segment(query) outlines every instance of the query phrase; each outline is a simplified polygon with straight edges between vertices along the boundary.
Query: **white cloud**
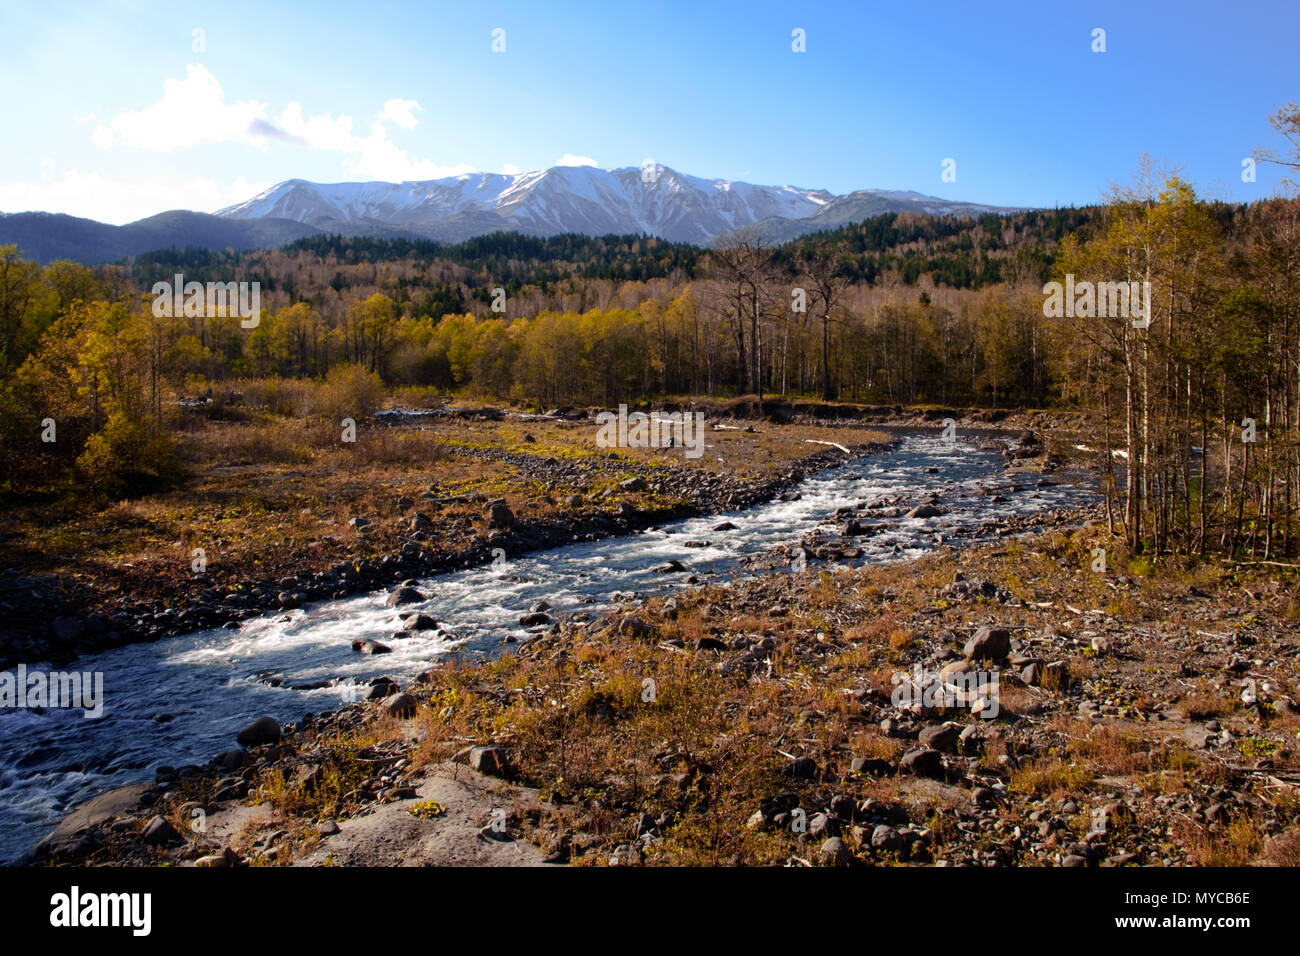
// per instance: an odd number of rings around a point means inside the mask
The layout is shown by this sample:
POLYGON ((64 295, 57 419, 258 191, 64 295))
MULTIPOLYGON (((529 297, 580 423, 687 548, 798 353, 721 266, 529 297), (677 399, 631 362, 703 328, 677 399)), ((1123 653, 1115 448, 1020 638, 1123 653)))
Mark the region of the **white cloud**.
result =
POLYGON ((352 132, 352 118, 345 116, 334 117, 325 114, 303 119, 301 103, 291 101, 279 116, 279 127, 295 145, 318 150, 348 152, 355 152, 357 141, 352 132))
POLYGON ((435 179, 475 172, 474 168, 466 164, 443 166, 428 160, 414 160, 408 152, 390 141, 385 128, 381 123, 371 125, 371 136, 355 139, 356 158, 345 160, 344 165, 352 175, 365 179, 394 182, 435 179))
POLYGON ((270 187, 270 183, 250 182, 241 177, 223 185, 205 177, 185 181, 161 182, 154 180, 135 182, 106 178, 98 173, 69 170, 59 175, 47 172, 39 182, 20 182, 0 183, 0 211, 17 212, 36 210, 67 214, 119 225, 172 209, 192 209, 211 212, 243 201, 270 187))
POLYGON ((570 154, 565 154, 555 161, 554 166, 598 166, 596 160, 586 156, 570 154))
POLYGON ((187 66, 185 80, 165 79, 163 97, 143 110, 121 110, 105 125, 101 124, 94 133, 95 142, 105 149, 117 142, 128 147, 165 152, 211 142, 240 142, 260 147, 275 136, 275 128, 267 121, 266 104, 251 100, 226 104, 223 90, 214 76, 204 67, 198 64, 187 66))
POLYGON ((412 129, 419 123, 413 112, 422 109, 416 100, 394 98, 386 102, 378 117, 379 122, 391 122, 405 129, 412 129))
POLYGON ((393 98, 386 101, 366 136, 355 135, 351 116, 325 114, 304 117, 302 105, 296 101, 288 103, 277 117, 270 116, 267 104, 252 100, 227 104, 220 84, 204 66, 195 64, 187 67, 185 81, 165 79, 163 98, 142 110, 118 112, 107 125, 100 124, 91 136, 95 143, 106 150, 117 144, 156 151, 169 151, 211 142, 228 142, 263 148, 278 143, 298 148, 346 154, 342 165, 349 176, 393 182, 440 178, 475 171, 467 164, 445 165, 414 157, 388 138, 388 123, 409 130, 418 125, 419 102, 412 99, 393 98))
POLYGON ((522 171, 519 167, 511 163, 503 164, 501 172, 505 175, 519 175, 522 171))

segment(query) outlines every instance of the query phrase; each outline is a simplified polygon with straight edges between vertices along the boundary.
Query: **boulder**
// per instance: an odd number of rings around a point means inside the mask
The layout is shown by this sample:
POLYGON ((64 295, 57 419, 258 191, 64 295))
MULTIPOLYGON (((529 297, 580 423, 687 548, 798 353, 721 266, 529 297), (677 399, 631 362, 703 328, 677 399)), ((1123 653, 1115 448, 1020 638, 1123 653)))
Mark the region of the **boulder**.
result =
POLYGON ((620 620, 617 631, 621 635, 639 638, 651 637, 658 633, 658 629, 653 625, 633 615, 627 615, 620 620))
POLYGON ((900 765, 902 770, 919 777, 926 777, 938 779, 943 777, 944 770, 941 752, 931 748, 921 748, 908 753, 903 757, 900 765))
POLYGON ((488 528, 495 530, 505 530, 510 528, 514 521, 514 515, 503 498, 491 503, 488 508, 488 528))
POLYGON ((851 773, 860 773, 878 776, 889 774, 893 769, 892 765, 886 760, 879 758, 856 757, 851 760, 850 769, 851 773))
POLYGON ((932 725, 923 729, 918 736, 918 740, 921 745, 938 751, 952 754, 956 753, 962 728, 956 723, 949 722, 942 724, 932 725))
POLYGON ((484 774, 501 777, 507 776, 509 769, 509 755, 505 748, 499 745, 486 745, 471 748, 468 756, 470 766, 475 770, 484 774))
POLYGON ((391 716, 405 718, 414 716, 416 709, 416 700, 407 693, 398 693, 384 699, 382 703, 384 710, 391 716))
POLYGON ((943 509, 933 505, 925 504, 916 507, 905 513, 905 517, 910 518, 924 519, 941 516, 946 513, 943 509))
POLYGON ((1007 657, 1011 649, 1011 633, 1006 629, 983 626, 966 643, 963 650, 964 656, 969 660, 986 659, 1000 661, 1007 657))
POLYGON ((819 850, 819 857, 824 864, 832 866, 847 866, 852 860, 852 855, 847 847, 839 837, 831 837, 822 844, 819 850))
POLYGON ((407 604, 420 602, 426 600, 426 596, 416 588, 409 586, 400 586, 389 593, 386 602, 387 606, 399 606, 407 604))
POLYGON ((183 837, 170 822, 160 815, 156 815, 148 823, 143 832, 142 838, 145 843, 152 846, 163 846, 182 841, 183 837))
POLYGON ((883 824, 875 826, 871 836, 871 845, 873 849, 883 852, 896 853, 900 851, 905 847, 906 843, 899 831, 892 827, 883 824))
POLYGON ((281 727, 275 719, 269 716, 263 716, 244 727, 236 736, 236 741, 244 747, 278 743, 282 735, 281 727))

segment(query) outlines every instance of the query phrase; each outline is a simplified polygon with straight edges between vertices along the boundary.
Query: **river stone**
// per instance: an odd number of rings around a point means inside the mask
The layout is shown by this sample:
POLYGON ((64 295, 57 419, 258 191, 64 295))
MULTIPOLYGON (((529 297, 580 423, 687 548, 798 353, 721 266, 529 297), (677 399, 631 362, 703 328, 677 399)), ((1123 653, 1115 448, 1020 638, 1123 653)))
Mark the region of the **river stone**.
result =
POLYGON ((904 838, 895 828, 883 824, 875 826, 871 836, 871 845, 874 849, 884 852, 896 853, 902 850, 906 844, 904 838))
POLYGON ((400 692, 399 686, 391 678, 383 677, 373 680, 365 698, 367 701, 384 700, 400 692))
POLYGON ((398 606, 411 603, 416 603, 426 599, 424 594, 414 587, 406 586, 402 586, 395 589, 387 596, 386 603, 389 606, 398 606))
POLYGON ((905 517, 912 518, 924 519, 941 516, 946 513, 943 509, 932 505, 920 505, 906 512, 905 517))
POLYGON ((418 613, 406 619, 401 630, 408 631, 422 631, 435 629, 439 624, 435 619, 424 613, 418 613))
POLYGON ((941 724, 928 726, 921 731, 917 739, 923 746, 955 755, 962 726, 952 722, 941 724))
POLYGON ((160 815, 155 815, 146 826, 142 836, 144 842, 149 845, 158 846, 166 845, 182 840, 181 835, 170 822, 160 815))
POLYGON ((929 748, 921 748, 908 753, 903 757, 900 765, 903 770, 920 777, 942 778, 943 774, 942 754, 937 750, 929 748))
POLYGON ((381 643, 368 639, 359 639, 353 641, 351 645, 353 651, 365 654, 375 655, 391 653, 391 648, 381 643))
POLYGON ((383 699, 382 706, 390 716, 406 718, 414 716, 416 709, 416 700, 408 694, 398 693, 383 699))
POLYGON ((886 760, 879 758, 856 757, 851 760, 850 769, 851 773, 863 773, 877 776, 889 774, 893 769, 892 765, 886 760))
POLYGON ((658 629, 642 619, 632 615, 628 615, 622 618, 618 626, 618 634, 638 638, 651 637, 658 633, 658 629))
POLYGON ((530 627, 542 625, 546 625, 552 623, 552 618, 547 614, 543 612, 533 612, 522 616, 519 620, 520 625, 524 627, 530 627))
POLYGON ((940 680, 946 683, 953 680, 954 678, 971 670, 971 665, 969 661, 963 659, 948 663, 939 671, 939 675, 940 680))
POLYGON ((505 748, 499 745, 473 746, 468 754, 470 766, 475 770, 484 774, 502 777, 507 775, 509 764, 508 754, 505 748))
POLYGON ((1011 633, 1006 629, 983 626, 965 644, 963 654, 969 660, 988 659, 1000 661, 1007 657, 1011 649, 1011 633))
POLYGON ((488 525, 491 530, 505 530, 510 528, 514 521, 514 514, 503 499, 490 503, 488 511, 488 525))
POLYGON ((852 861, 852 854, 839 837, 831 837, 822 844, 819 850, 819 855, 823 863, 833 866, 846 866, 852 861))
POLYGON ((263 716, 244 727, 236 736, 237 742, 244 746, 254 746, 278 743, 281 738, 281 727, 275 719, 269 716, 263 716))

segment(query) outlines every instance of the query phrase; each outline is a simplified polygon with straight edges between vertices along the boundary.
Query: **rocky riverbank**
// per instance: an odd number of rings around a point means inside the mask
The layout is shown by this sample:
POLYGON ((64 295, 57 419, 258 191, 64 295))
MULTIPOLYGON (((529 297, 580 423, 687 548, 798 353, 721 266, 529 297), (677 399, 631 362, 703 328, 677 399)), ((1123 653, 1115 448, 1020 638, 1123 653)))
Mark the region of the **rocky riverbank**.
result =
POLYGON ((1300 862, 1300 654, 1300 608, 1284 570, 1136 557, 1103 533, 1096 510, 1038 516, 1040 535, 852 571, 780 572, 620 608, 593 621, 566 621, 499 660, 436 666, 407 687, 379 677, 362 702, 287 726, 255 720, 231 749, 205 764, 161 769, 154 784, 115 792, 76 811, 40 849, 40 858, 58 863, 198 865, 476 863, 889 865, 1220 865, 1300 862), (1096 571, 1095 547, 1108 548, 1108 570, 1096 571))
MULTIPOLYGON (((833 447, 805 454, 757 474, 740 467, 711 470, 692 466, 679 455, 641 461, 615 453, 568 457, 490 445, 449 444, 446 455, 509 472, 508 494, 494 497, 481 492, 448 496, 438 484, 394 495, 381 520, 360 508, 346 521, 357 541, 349 559, 315 571, 293 566, 293 557, 259 566, 264 576, 253 578, 212 567, 175 580, 161 595, 143 599, 125 592, 112 569, 88 570, 73 576, 10 574, 0 577, 0 670, 21 662, 64 661, 124 644, 157 640, 211 627, 234 627, 247 618, 316 601, 382 589, 396 582, 491 562, 499 548, 509 557, 574 542, 621 535, 687 517, 742 508, 771 498, 812 474, 845 459, 845 452, 833 447), (598 493, 553 494, 563 488, 599 488, 598 493)), ((849 455, 867 454, 889 447, 886 436, 858 433, 849 455)))

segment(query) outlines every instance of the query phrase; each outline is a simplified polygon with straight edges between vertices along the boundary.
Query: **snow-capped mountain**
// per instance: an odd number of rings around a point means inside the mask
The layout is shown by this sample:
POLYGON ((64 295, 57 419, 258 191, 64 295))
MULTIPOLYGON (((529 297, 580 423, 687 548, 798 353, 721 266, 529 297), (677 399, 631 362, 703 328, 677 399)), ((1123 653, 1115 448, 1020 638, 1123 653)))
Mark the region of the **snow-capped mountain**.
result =
POLYGON ((662 165, 623 168, 559 167, 514 175, 475 173, 425 182, 316 184, 302 180, 288 180, 245 202, 219 211, 216 215, 230 219, 283 219, 341 234, 412 235, 453 242, 489 232, 508 230, 543 236, 572 232, 590 235, 644 233, 671 240, 703 244, 741 228, 762 224, 764 232, 794 235, 847 222, 853 211, 868 206, 876 212, 905 210, 966 215, 1007 210, 937 199, 910 192, 862 191, 839 197, 822 190, 693 177, 662 165))
POLYGON ((322 233, 432 239, 450 242, 499 231, 516 231, 540 237, 572 232, 590 235, 643 234, 703 245, 741 229, 751 230, 766 242, 781 243, 810 232, 831 229, 887 212, 966 216, 1017 211, 935 198, 910 191, 862 190, 839 196, 820 190, 694 177, 661 165, 612 169, 560 167, 514 175, 477 173, 430 181, 320 184, 292 179, 214 215, 174 210, 121 226, 41 212, 0 213, 0 244, 17 243, 24 254, 44 263, 60 257, 95 264, 163 248, 275 248, 293 240, 322 233))

